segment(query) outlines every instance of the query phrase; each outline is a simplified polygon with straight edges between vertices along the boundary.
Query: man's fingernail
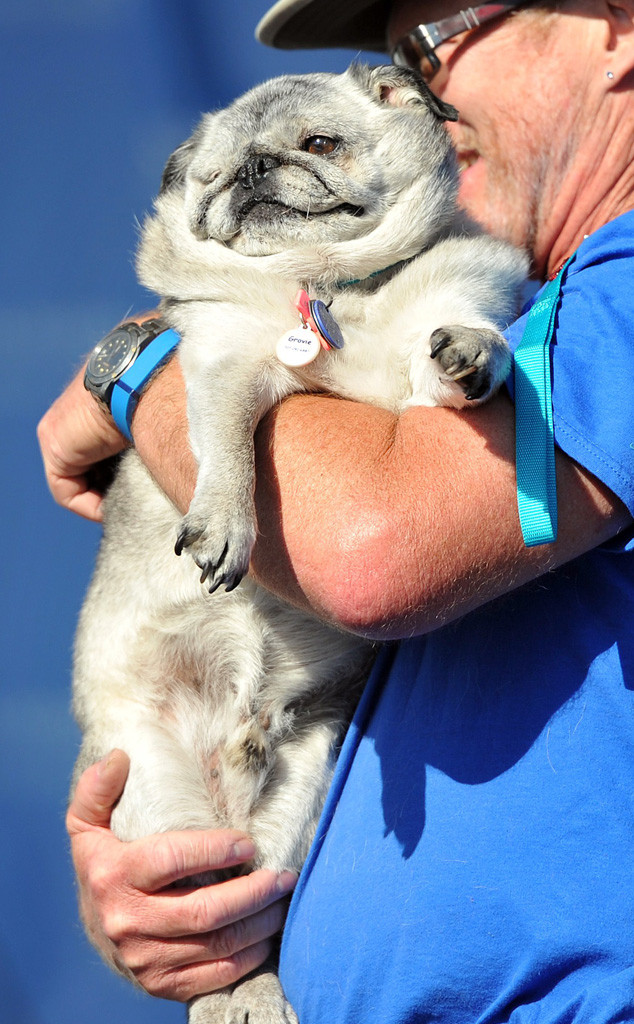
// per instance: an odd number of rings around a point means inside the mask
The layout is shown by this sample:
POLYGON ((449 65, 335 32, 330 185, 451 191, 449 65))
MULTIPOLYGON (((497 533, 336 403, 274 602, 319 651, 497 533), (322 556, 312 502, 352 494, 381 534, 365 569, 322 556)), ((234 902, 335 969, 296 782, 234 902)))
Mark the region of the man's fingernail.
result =
POLYGON ((298 873, 288 870, 280 873, 277 878, 276 885, 277 891, 283 894, 287 893, 293 890, 298 880, 298 873))
POLYGON ((252 859, 256 853, 256 849, 254 843, 249 839, 238 840, 231 848, 230 855, 240 861, 252 859))
POLYGON ((114 751, 111 751, 104 756, 101 760, 97 762, 96 767, 97 774, 101 779, 107 774, 112 762, 114 751))

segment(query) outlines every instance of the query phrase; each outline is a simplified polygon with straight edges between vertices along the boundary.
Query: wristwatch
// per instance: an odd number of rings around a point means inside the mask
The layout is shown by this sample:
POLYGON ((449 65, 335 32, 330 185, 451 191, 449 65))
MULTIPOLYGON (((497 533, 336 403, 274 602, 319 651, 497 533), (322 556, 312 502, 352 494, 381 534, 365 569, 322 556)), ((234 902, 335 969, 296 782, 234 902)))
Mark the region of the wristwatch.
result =
POLYGON ((180 336, 159 318, 152 318, 140 323, 127 321, 107 334, 94 348, 89 357, 84 377, 84 385, 110 412, 118 428, 128 439, 132 440, 130 429, 133 413, 146 385, 154 374, 167 360, 180 341, 180 336))

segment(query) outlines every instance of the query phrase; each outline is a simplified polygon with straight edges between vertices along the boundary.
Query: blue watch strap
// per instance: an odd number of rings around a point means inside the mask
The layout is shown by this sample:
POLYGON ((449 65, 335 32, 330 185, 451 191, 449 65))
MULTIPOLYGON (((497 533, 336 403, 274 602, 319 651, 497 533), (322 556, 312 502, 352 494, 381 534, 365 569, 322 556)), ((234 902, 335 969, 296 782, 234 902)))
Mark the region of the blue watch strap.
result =
POLYGON ((150 341, 141 352, 133 363, 115 383, 110 400, 110 408, 112 416, 119 430, 132 442, 130 427, 133 415, 146 383, 153 374, 168 358, 180 341, 180 336, 172 329, 167 329, 150 341))
POLYGON ((546 286, 540 299, 531 308, 522 339, 515 353, 516 466, 518 511, 525 546, 529 547, 553 542, 557 535, 557 505, 550 355, 550 347, 563 280, 570 260, 568 260, 555 279, 546 286))

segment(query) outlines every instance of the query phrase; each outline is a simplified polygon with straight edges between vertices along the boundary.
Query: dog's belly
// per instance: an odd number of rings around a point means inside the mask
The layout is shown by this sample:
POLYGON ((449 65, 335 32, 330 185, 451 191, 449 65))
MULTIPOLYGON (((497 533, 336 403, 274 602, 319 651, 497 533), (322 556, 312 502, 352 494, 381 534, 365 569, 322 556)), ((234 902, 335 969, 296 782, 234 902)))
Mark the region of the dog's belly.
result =
POLYGON ((282 867, 300 868, 330 779, 336 747, 355 702, 371 656, 371 646, 284 605, 246 578, 235 592, 210 594, 199 584, 197 568, 189 558, 176 558, 172 549, 179 516, 132 453, 126 458, 110 495, 106 538, 80 623, 76 647, 75 712, 85 736, 84 761, 101 756, 114 747, 125 749, 132 761, 127 788, 112 820, 119 837, 130 840, 160 830, 230 826, 247 830, 255 837, 262 863, 282 867))

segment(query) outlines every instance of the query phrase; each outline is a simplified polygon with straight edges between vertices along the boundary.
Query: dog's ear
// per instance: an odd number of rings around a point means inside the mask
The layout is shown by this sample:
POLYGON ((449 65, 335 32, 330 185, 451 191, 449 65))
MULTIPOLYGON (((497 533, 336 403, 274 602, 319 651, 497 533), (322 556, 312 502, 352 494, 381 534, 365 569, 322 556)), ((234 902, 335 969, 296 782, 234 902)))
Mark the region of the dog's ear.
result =
POLYGON ((457 121, 459 115, 455 107, 443 101, 432 92, 418 72, 412 69, 389 65, 372 67, 355 63, 349 67, 347 73, 381 103, 385 103, 395 106, 405 106, 424 105, 443 121, 457 121))
POLYGON ((192 136, 180 145, 170 156, 163 171, 159 192, 161 194, 168 190, 182 186, 185 181, 186 173, 198 144, 198 132, 195 132, 192 136))

